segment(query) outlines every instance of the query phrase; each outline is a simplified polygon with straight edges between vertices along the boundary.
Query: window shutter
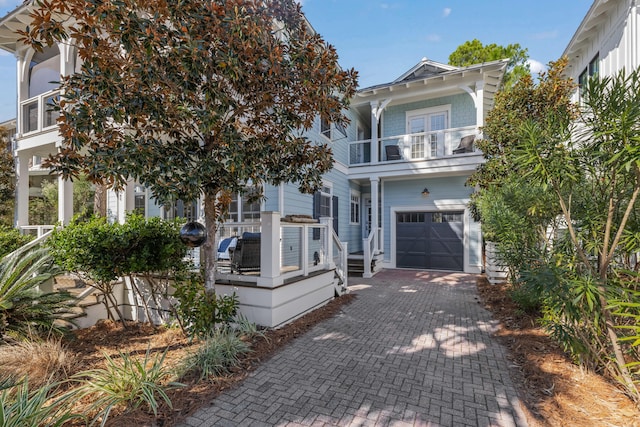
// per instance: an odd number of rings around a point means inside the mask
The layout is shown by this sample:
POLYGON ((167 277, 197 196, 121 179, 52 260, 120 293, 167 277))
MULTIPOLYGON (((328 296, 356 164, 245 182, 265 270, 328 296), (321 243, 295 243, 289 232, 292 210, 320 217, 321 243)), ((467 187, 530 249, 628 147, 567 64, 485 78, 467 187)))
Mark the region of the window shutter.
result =
MULTIPOLYGON (((313 195, 313 218, 315 219, 319 219, 320 217, 321 195, 320 191, 316 191, 313 195)), ((318 228, 313 228, 313 237, 312 235, 313 240, 320 240, 320 229, 318 228)))
POLYGON ((320 217, 321 196, 321 192, 320 191, 316 191, 313 195, 313 218, 315 219, 319 219, 320 217))
POLYGON ((333 228, 337 235, 339 234, 338 231, 338 197, 333 195, 332 200, 332 208, 333 224, 333 228))
POLYGON ((176 203, 176 217, 184 218, 185 217, 184 212, 184 202, 181 200, 177 200, 176 203))

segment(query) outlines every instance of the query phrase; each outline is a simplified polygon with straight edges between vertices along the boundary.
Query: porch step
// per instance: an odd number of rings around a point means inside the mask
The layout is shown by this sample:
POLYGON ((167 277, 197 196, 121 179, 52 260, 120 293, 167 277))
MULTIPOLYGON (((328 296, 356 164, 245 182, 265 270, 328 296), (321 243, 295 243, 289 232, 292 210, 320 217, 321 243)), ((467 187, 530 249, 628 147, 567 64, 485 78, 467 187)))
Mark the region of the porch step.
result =
POLYGON ((53 291, 62 292, 67 292, 73 297, 77 299, 76 305, 71 312, 61 317, 64 319, 73 322, 88 317, 87 311, 92 309, 96 306, 102 305, 103 295, 97 290, 93 289, 82 279, 76 275, 71 273, 65 273, 54 278, 53 291))
MULTIPOLYGON (((364 256, 360 253, 356 253, 354 254, 350 254, 348 258, 348 276, 362 277, 364 273, 364 256)), ((379 253, 373 257, 372 262, 371 268, 372 274, 380 270, 379 263, 384 257, 384 253, 379 253)))

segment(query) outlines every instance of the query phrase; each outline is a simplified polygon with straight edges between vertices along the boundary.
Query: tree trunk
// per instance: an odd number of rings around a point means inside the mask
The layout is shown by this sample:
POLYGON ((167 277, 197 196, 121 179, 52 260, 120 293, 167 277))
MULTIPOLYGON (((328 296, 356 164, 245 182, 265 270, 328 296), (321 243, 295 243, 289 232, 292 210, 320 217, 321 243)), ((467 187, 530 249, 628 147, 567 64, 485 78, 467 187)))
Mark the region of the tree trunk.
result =
POLYGON ((106 196, 107 192, 107 187, 102 184, 95 184, 94 203, 94 214, 97 216, 105 217, 107 212, 107 200, 106 196))
POLYGON ((204 198, 204 207, 205 225, 208 237, 202 248, 201 258, 204 269, 204 282, 207 293, 215 293, 215 266, 217 255, 216 235, 217 225, 216 202, 216 194, 211 194, 205 193, 204 198))

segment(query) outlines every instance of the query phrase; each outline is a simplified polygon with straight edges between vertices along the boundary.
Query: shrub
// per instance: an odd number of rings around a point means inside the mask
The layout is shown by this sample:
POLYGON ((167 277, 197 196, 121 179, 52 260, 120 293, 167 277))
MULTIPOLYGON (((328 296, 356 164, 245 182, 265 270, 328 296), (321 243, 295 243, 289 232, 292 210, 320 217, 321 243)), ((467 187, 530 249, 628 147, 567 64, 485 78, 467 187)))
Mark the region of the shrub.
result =
MULTIPOLYGON (((149 279, 152 272, 164 272, 167 277, 185 269, 187 265, 183 260, 188 249, 179 240, 180 223, 176 221, 164 221, 159 218, 146 219, 139 215, 129 215, 125 224, 110 224, 104 217, 94 217, 85 222, 75 221, 63 229, 56 229, 46 244, 50 249, 55 260, 65 270, 74 272, 87 279, 90 284, 105 296, 103 303, 113 319, 112 309, 122 319, 117 302, 113 295, 113 286, 118 278, 127 276, 140 275, 149 279)), ((159 296, 154 292, 153 298, 158 306, 159 296)), ((155 292, 159 286, 151 286, 151 291, 155 292)))
POLYGON ((47 340, 38 342, 29 340, 12 345, 6 345, 0 346, 0 366, 2 366, 2 377, 6 377, 21 380, 28 377, 30 386, 37 388, 42 387, 52 381, 64 381, 73 370, 77 363, 75 356, 63 346, 60 340, 47 340))
POLYGON ((184 331, 192 338, 196 337, 205 338, 210 335, 218 325, 232 322, 237 312, 238 300, 235 294, 230 296, 226 295, 218 296, 214 293, 208 293, 205 288, 204 283, 200 275, 195 274, 176 284, 176 289, 173 296, 180 302, 175 308, 176 315, 184 331))
POLYGON ((220 375, 228 372, 230 368, 238 365, 240 360, 240 356, 250 351, 249 345, 240 338, 232 329, 226 328, 221 328, 205 339, 203 345, 194 353, 187 358, 182 368, 184 375, 196 374, 201 380, 220 375))
POLYGON ((93 422, 101 418, 104 426, 112 410, 117 407, 123 407, 130 410, 144 405, 156 415, 160 402, 164 401, 171 408, 171 401, 166 392, 166 388, 182 386, 182 384, 172 382, 165 384, 172 375, 171 370, 164 366, 165 352, 152 356, 148 347, 143 360, 139 360, 126 353, 119 353, 119 360, 113 358, 105 353, 106 365, 105 369, 96 369, 83 371, 73 376, 72 380, 77 382, 81 385, 66 394, 71 397, 79 400, 89 396, 93 401, 89 408, 90 412, 98 411, 93 422))
POLYGON ((33 236, 21 234, 18 229, 0 224, 0 258, 1 258, 12 252, 16 250, 27 243, 33 239, 33 236))
POLYGON ((74 305, 74 300, 72 296, 65 292, 41 293, 40 286, 52 279, 58 271, 45 248, 36 248, 27 250, 22 250, 0 260, 0 339, 7 339, 9 335, 14 339, 23 339, 35 334, 60 333, 64 331, 64 317, 70 313, 74 305))
POLYGON ((82 418, 77 414, 73 414, 69 408, 68 398, 64 397, 51 396, 53 390, 58 387, 57 383, 48 384, 42 387, 38 387, 35 392, 30 391, 28 382, 24 382, 14 387, 3 390, 0 394, 0 426, 7 427, 35 427, 46 426, 53 427, 62 426, 73 419, 82 418))

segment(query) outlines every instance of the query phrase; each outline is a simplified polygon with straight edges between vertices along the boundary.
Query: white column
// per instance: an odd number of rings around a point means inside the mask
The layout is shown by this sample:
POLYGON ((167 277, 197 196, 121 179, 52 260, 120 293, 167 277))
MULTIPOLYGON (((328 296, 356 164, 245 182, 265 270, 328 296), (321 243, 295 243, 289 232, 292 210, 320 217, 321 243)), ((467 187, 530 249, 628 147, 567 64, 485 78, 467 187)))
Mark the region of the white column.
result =
POLYGON ((124 192, 124 214, 121 220, 123 224, 126 219, 126 214, 133 211, 135 207, 135 182, 131 181, 128 181, 125 187, 124 192))
POLYGON ((16 52, 16 80, 17 98, 16 102, 17 108, 16 133, 16 137, 19 137, 23 132, 23 128, 22 109, 20 105, 21 101, 28 99, 28 70, 26 64, 26 51, 19 52, 16 52))
POLYGON ((373 101, 370 103, 371 107, 371 153, 370 155, 372 164, 378 163, 379 159, 378 124, 378 101, 373 101))
POLYGON ((475 87, 475 100, 474 98, 476 109, 476 127, 481 128, 484 124, 484 104, 483 100, 484 82, 482 81, 477 81, 475 87))
POLYGON ((75 66, 74 49, 72 45, 68 44, 68 40, 63 43, 58 43, 58 47, 60 54, 60 74, 63 76, 67 76, 73 74, 75 70, 75 66))
POLYGON ((371 190, 371 230, 374 231, 374 244, 375 251, 378 251, 380 247, 380 242, 377 241, 379 225, 379 178, 375 177, 370 178, 371 190))
POLYGON ((25 226, 29 224, 28 216, 29 204, 29 156, 24 153, 19 153, 17 157, 16 173, 17 177, 16 198, 16 227, 25 226))
POLYGON ((61 175, 58 178, 58 222, 67 225, 70 221, 73 215, 73 183, 69 180, 64 180, 61 175))
POLYGON ((278 188, 278 189, 279 211, 281 216, 285 216, 284 209, 284 205, 285 207, 284 200, 285 196, 284 185, 285 184, 281 183, 278 188))
POLYGON ((280 272, 280 215, 278 212, 266 211, 262 211, 261 216, 260 254, 260 275, 257 281, 258 286, 268 287, 272 288, 282 284, 283 282, 280 272))

